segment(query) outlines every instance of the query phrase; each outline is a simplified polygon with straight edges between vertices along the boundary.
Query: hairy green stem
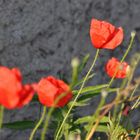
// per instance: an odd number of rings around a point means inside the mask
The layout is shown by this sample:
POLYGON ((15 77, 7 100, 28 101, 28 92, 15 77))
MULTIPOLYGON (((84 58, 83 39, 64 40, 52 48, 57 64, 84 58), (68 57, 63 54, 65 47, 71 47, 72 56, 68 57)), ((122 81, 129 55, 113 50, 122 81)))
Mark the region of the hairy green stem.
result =
MULTIPOLYGON (((131 35, 131 39, 128 47, 120 62, 122 63, 125 59, 129 52, 133 44, 136 33, 137 32, 132 32, 131 35)), ((110 81, 108 86, 109 88, 112 84, 116 75, 119 68, 117 68, 116 71, 110 81)))
POLYGON ((45 140, 45 135, 47 131, 48 127, 49 121, 54 110, 60 100, 61 99, 68 94, 70 93, 66 92, 64 93, 63 93, 56 98, 53 106, 50 108, 45 121, 42 133, 41 134, 41 140, 45 140))
POLYGON ((46 134, 49 122, 50 119, 53 111, 54 111, 55 108, 53 106, 49 111, 46 118, 44 125, 43 130, 41 134, 41 140, 45 140, 45 134, 46 134))
POLYGON ((46 112, 46 107, 44 105, 43 109, 42 114, 40 119, 31 133, 29 140, 33 140, 33 138, 37 130, 42 123, 44 119, 46 112))
POLYGON ((3 116, 4 112, 4 108, 1 104, 0 109, 0 130, 2 128, 3 116))
POLYGON ((99 50, 98 48, 95 56, 95 57, 91 66, 85 77, 83 82, 79 90, 79 91, 76 96, 73 102, 72 103, 72 104, 69 109, 64 119, 63 120, 61 126, 60 124, 60 128, 59 128, 55 138, 55 140, 57 140, 63 126, 70 113, 76 102, 78 98, 81 93, 82 89, 83 89, 88 77, 89 77, 90 74, 95 64, 99 54, 99 50))
MULTIPOLYGON (((132 46, 135 36, 135 34, 137 33, 133 32, 131 34, 131 39, 128 47, 120 62, 122 63, 128 54, 132 46)), ((94 130, 96 129, 100 121, 100 119, 97 119, 95 125, 94 124, 92 128, 91 132, 89 133, 86 140, 89 140, 92 136, 94 133, 94 131, 93 132, 92 130, 94 130)), ((118 67, 115 72, 108 85, 107 90, 109 89, 113 82, 118 70, 118 67)))
POLYGON ((94 119, 99 117, 101 107, 104 105, 107 93, 105 96, 102 96, 99 104, 95 112, 92 116, 92 120, 93 121, 89 122, 89 127, 86 137, 86 139, 89 139, 90 137, 91 132, 92 134, 92 127, 95 121, 96 120, 94 119))

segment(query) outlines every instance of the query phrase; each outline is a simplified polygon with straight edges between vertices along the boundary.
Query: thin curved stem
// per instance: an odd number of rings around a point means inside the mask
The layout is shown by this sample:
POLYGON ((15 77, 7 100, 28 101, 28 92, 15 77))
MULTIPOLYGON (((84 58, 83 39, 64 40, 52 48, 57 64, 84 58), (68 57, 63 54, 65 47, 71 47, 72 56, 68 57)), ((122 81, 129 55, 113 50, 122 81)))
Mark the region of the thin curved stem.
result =
MULTIPOLYGON (((128 47, 120 62, 122 63, 124 61, 128 54, 133 44, 136 33, 136 32, 133 31, 131 34, 131 39, 128 47)), ((110 81, 108 87, 109 88, 112 84, 117 73, 118 69, 117 67, 117 69, 110 81)))
POLYGON ((65 114, 65 118, 64 118, 62 123, 59 129, 58 130, 57 134, 56 135, 55 140, 57 140, 63 126, 71 111, 74 106, 76 101, 77 101, 78 98, 81 93, 82 89, 83 89, 88 77, 90 74, 95 64, 99 54, 99 49, 97 49, 95 57, 91 66, 85 77, 81 86, 78 93, 77 94, 73 102, 72 103, 72 104, 69 109, 66 115, 65 114))
POLYGON ((44 106, 43 109, 42 114, 40 119, 31 133, 29 140, 33 140, 33 138, 37 130, 43 121, 46 113, 46 106, 44 106))
POLYGON ((135 103, 131 108, 132 110, 138 106, 140 102, 140 95, 138 99, 137 99, 135 103))
POLYGON ((0 130, 2 127, 3 117, 4 111, 4 107, 2 106, 0 106, 0 130))
POLYGON ((102 95, 101 100, 95 112, 92 116, 92 120, 90 122, 88 131, 86 137, 87 140, 88 138, 89 137, 90 137, 89 133, 91 133, 93 124, 94 124, 95 118, 98 118, 100 114, 100 110, 104 104, 105 102, 106 96, 107 95, 103 96, 102 95))
POLYGON ((54 111, 55 108, 53 106, 49 111, 44 124, 43 130, 41 134, 41 140, 45 140, 45 134, 46 134, 49 122, 50 119, 53 111, 54 111))
MULTIPOLYGON (((128 47, 120 62, 122 63, 128 54, 133 44, 134 39, 136 34, 137 33, 133 32, 131 34, 131 39, 128 47)), ((97 127, 100 122, 100 121, 102 117, 101 117, 97 118, 97 119, 90 132, 86 139, 86 140, 90 140, 96 130, 97 127)), ((118 70, 118 69, 117 67, 116 71, 110 81, 107 88, 108 90, 109 88, 112 84, 116 75, 116 74, 118 70)))
POLYGON ((69 92, 65 92, 63 93, 57 97, 55 101, 53 106, 50 108, 48 113, 44 124, 42 133, 41 134, 41 140, 45 140, 45 135, 47 131, 48 127, 49 121, 54 110, 60 100, 61 99, 67 95, 68 93, 69 92))

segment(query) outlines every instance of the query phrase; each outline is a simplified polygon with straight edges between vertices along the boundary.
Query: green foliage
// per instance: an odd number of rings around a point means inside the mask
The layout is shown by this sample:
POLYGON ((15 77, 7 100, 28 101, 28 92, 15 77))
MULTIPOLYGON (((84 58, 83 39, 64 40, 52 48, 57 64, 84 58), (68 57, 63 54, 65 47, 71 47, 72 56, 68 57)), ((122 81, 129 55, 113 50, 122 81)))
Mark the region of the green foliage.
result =
POLYGON ((89 59, 90 55, 91 54, 87 54, 83 59, 79 66, 79 68, 78 72, 81 73, 85 67, 89 59))
MULTIPOLYGON (((132 121, 129 115, 134 109, 138 108, 140 104, 139 101, 140 99, 139 94, 135 94, 138 90, 139 92, 140 78, 134 78, 135 71, 140 59, 140 54, 136 53, 131 60, 131 69, 128 77, 123 80, 120 87, 116 87, 112 88, 111 86, 113 79, 107 84, 103 84, 88 86, 84 86, 79 90, 84 81, 85 83, 94 78, 95 74, 91 72, 86 78, 86 76, 79 79, 80 75, 83 71, 89 59, 90 55, 88 54, 83 58, 81 62, 75 59, 72 65, 73 70, 72 71, 72 77, 70 86, 73 93, 73 99, 65 106, 61 108, 49 108, 53 110, 50 114, 49 110, 46 114, 52 116, 48 120, 49 127, 48 128, 54 132, 54 139, 59 131, 64 120, 65 120, 61 130, 56 140, 85 140, 87 135, 91 134, 91 130, 95 127, 95 131, 93 134, 97 132, 101 132, 107 135, 108 140, 122 140, 124 139, 129 140, 129 138, 134 139, 137 134, 138 130, 132 125, 132 121), (99 102, 97 107, 95 107, 93 114, 81 117, 76 117, 75 112, 77 111, 77 107, 83 107, 89 105, 90 101, 96 96, 102 97, 100 102, 99 102), (115 96, 110 103, 106 103, 106 99, 108 96, 108 94, 114 94, 115 96), (130 104, 129 110, 125 110, 126 101, 130 104), (104 90, 107 95, 103 95, 104 90), (73 100, 78 96, 77 100, 73 100), (74 106, 71 108, 72 104, 74 106), (69 115, 67 116, 68 111, 69 115), (79 92, 80 91, 80 95, 79 92)), ((19 121, 7 123, 3 123, 2 128, 5 128, 17 130, 33 129, 36 125, 38 121, 25 120, 19 121)), ((67 78, 62 74, 63 73, 59 74, 60 78, 68 82, 67 78)), ((35 95, 32 101, 34 102, 38 102, 38 97, 39 96, 35 95)), ((41 123, 38 129, 42 129, 45 122, 41 122, 41 123)), ((126 56, 128 52, 122 57, 122 62, 126 56)), ((101 138, 94 138, 99 140, 101 138)), ((139 128, 139 124, 137 127, 139 128)), ((130 45, 129 48, 130 50, 130 45)))
POLYGON ((118 123, 120 122, 115 122, 110 119, 108 125, 107 124, 108 128, 107 134, 108 136, 108 140, 125 140, 123 139, 129 140, 130 137, 128 136, 133 135, 136 133, 131 133, 126 130, 123 126, 118 123))
POLYGON ((17 130, 21 130, 30 129, 34 128, 34 127, 36 123, 35 121, 31 121, 27 120, 29 121, 25 120, 27 121, 18 121, 7 123, 3 123, 2 127, 5 128, 7 128, 17 130))

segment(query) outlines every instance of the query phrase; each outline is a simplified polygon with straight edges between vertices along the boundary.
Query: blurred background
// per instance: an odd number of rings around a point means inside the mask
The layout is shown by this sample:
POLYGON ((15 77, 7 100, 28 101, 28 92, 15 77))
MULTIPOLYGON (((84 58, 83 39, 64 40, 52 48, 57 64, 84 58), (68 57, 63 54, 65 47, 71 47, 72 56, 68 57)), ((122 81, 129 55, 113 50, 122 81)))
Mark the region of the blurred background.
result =
MULTIPOLYGON (((98 75, 88 84, 92 85, 104 83, 110 81, 104 70, 104 65, 109 57, 115 56, 120 59, 121 59, 128 45, 131 31, 135 30, 137 33, 134 44, 127 58, 128 62, 131 56, 136 52, 140 52, 140 0, 0 0, 0 65, 11 67, 19 67, 23 74, 23 82, 36 82, 43 76, 52 75, 58 77, 62 74, 70 82, 71 72, 71 61, 73 57, 77 57, 81 60, 88 52, 90 55, 90 60, 84 73, 88 70, 88 68, 91 63, 96 51, 93 47, 90 40, 89 35, 90 22, 93 17, 101 20, 105 20, 110 22, 118 27, 123 26, 125 35, 123 43, 114 51, 104 50, 101 51, 100 56, 96 64, 95 71, 98 75)), ((5 110, 4 122, 8 122, 24 120, 35 120, 39 118, 40 106, 38 103, 32 103, 20 110, 15 110, 11 111, 5 110)), ((15 131, 8 129, 3 129, 0 133, 0 140, 27 140, 31 130, 15 131)), ((91 101, 89 105, 83 109, 81 108, 78 109, 78 115, 82 116, 83 115, 92 113, 97 105, 98 98, 91 101)), ((140 119, 140 112, 136 111, 137 115, 132 115, 132 117, 134 124, 140 119)), ((140 68, 138 68, 135 75, 140 75, 140 68)))

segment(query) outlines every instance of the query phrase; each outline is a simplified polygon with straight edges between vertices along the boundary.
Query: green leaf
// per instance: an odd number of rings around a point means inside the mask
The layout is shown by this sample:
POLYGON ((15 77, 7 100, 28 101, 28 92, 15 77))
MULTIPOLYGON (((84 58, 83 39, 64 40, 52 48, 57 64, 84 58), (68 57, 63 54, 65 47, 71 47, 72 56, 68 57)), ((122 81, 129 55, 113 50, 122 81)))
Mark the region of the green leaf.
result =
MULTIPOLYGON (((90 123, 88 122, 92 121, 95 122, 96 120, 96 118, 92 116, 87 116, 80 118, 75 121, 74 123, 77 124, 90 123), (95 121, 93 121, 93 120, 94 120, 95 121)), ((100 123, 108 123, 109 122, 109 118, 106 116, 104 116, 100 121, 100 123)))
POLYGON ((36 123, 35 121, 15 121, 17 122, 5 123, 1 126, 4 128, 14 129, 19 130, 30 129, 34 128, 34 127, 36 123))
MULTIPOLYGON (((96 129, 96 132, 106 132, 104 133, 108 132, 107 123, 99 123, 99 124, 96 129)), ((89 129, 89 125, 85 125, 85 127, 84 127, 87 132, 89 129)))
POLYGON ((80 65, 79 66, 79 71, 78 69, 79 73, 81 73, 83 69, 84 69, 86 65, 88 60, 89 60, 90 54, 87 54, 83 59, 80 65))
MULTIPOLYGON (((99 95, 104 88, 108 86, 106 85, 100 85, 98 86, 93 86, 95 87, 92 86, 84 88, 81 92, 81 94, 80 96, 77 101, 76 100, 75 106, 83 106, 88 105, 88 101, 93 97, 99 95), (82 93, 86 93, 84 94, 82 94, 82 93)), ((117 91, 117 88, 109 88, 107 92, 110 93, 108 92, 113 92, 117 91)), ((78 92, 78 90, 76 90, 72 92, 74 93, 72 94, 76 95, 78 92)), ((69 107, 73 102, 74 101, 70 101, 68 104, 69 107)))
POLYGON ((73 123, 77 124, 81 124, 86 123, 91 121, 92 117, 90 116, 86 116, 78 119, 73 123))
MULTIPOLYGON (((81 106, 85 106, 89 104, 87 102, 90 100, 88 99, 86 100, 75 102, 74 106, 76 107, 81 106)), ((73 101, 70 101, 68 104, 69 107, 72 105, 73 101)))
POLYGON ((107 124, 105 123, 100 123, 97 128, 96 131, 97 132, 105 132, 105 134, 108 130, 107 129, 107 124))
MULTIPOLYGON (((79 101, 81 101, 89 99, 100 94, 101 93, 103 88, 99 89, 98 89, 91 92, 90 90, 89 93, 81 94, 81 95, 78 100, 79 101)), ((108 92, 108 93, 117 91, 117 88, 109 88, 107 92, 108 92)))
MULTIPOLYGON (((75 87, 76 87, 82 84, 85 78, 86 77, 83 78, 77 82, 74 86, 75 87)), ((95 73, 94 73, 90 75, 89 75, 87 79, 87 81, 95 76, 95 73)))
MULTIPOLYGON (((92 86, 86 87, 82 89, 81 94, 87 92, 91 92, 100 90, 100 91, 104 88, 108 86, 108 84, 104 84, 102 85, 92 86)), ((73 93, 76 94, 80 91, 78 90, 74 90, 73 93)))

